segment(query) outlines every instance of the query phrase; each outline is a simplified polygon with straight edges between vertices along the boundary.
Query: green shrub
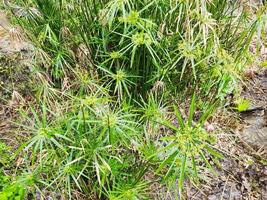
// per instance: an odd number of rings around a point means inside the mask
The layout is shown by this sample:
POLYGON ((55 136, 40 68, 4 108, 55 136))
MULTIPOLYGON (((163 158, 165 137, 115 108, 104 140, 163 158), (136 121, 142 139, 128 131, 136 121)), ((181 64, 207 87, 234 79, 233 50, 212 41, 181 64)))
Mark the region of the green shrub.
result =
POLYGON ((183 90, 189 85, 198 85, 206 94, 221 98, 226 94, 232 91, 238 79, 238 75, 248 60, 248 48, 256 31, 263 31, 265 18, 263 9, 259 9, 256 18, 248 11, 246 6, 236 1, 220 0, 206 1, 196 0, 174 1, 160 0, 146 1, 118 0, 101 1, 89 0, 76 1, 52 0, 28 0, 19 2, 23 16, 18 16, 18 21, 36 47, 35 63, 42 66, 50 72, 53 78, 58 79, 69 73, 76 63, 98 73, 99 77, 103 79, 107 87, 120 97, 127 96, 138 97, 139 95, 146 96, 146 91, 151 89, 157 81, 162 81, 167 84, 169 90, 183 90))
MULTIPOLYGON (((196 0, 151 0, 100 0, 29 0, 23 1, 17 0, 19 13, 13 10, 18 22, 34 45, 32 77, 36 93, 36 103, 20 110, 21 118, 17 125, 25 132, 30 134, 29 140, 21 148, 27 164, 22 170, 36 170, 34 185, 28 185, 32 189, 59 191, 65 198, 78 199, 77 194, 85 195, 86 199, 152 199, 151 188, 154 182, 173 187, 178 180, 179 191, 181 196, 185 179, 197 182, 202 168, 212 170, 212 165, 208 161, 207 156, 217 163, 223 156, 213 147, 214 137, 203 128, 204 123, 217 107, 217 99, 221 100, 235 89, 244 65, 251 59, 248 48, 256 31, 262 31, 265 10, 259 8, 256 18, 250 15, 244 6, 237 1, 217 0, 210 1, 196 0), (184 94, 184 104, 189 105, 189 113, 183 113, 176 105, 177 99, 181 99, 184 94), (194 93, 190 104, 185 98, 194 93), (207 109, 197 108, 197 104, 204 104, 207 109), (202 112, 201 117, 193 117, 196 112, 202 112), (178 124, 173 121, 174 115, 178 124)), ((11 190, 22 191, 19 187, 11 190)))

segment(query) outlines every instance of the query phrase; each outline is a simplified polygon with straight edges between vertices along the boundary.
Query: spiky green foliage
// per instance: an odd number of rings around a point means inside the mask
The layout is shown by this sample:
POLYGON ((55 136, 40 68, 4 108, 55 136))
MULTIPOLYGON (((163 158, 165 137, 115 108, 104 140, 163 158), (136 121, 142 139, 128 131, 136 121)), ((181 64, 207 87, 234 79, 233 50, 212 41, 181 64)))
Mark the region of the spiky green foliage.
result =
POLYGON ((182 197, 182 193, 183 185, 186 176, 193 179, 198 179, 198 167, 200 167, 199 162, 203 162, 210 170, 213 170, 211 165, 205 155, 214 156, 213 160, 224 158, 220 153, 213 149, 212 145, 215 138, 208 133, 203 127, 204 123, 209 117, 213 112, 216 107, 216 104, 212 105, 209 109, 204 112, 197 122, 194 122, 193 117, 196 110, 196 104, 195 95, 193 95, 188 113, 188 118, 186 121, 183 117, 177 106, 174 106, 174 112, 178 123, 178 127, 169 121, 163 120, 161 123, 170 129, 175 133, 167 136, 163 136, 160 140, 165 141, 165 147, 163 147, 159 150, 159 154, 162 158, 161 161, 162 161, 157 170, 158 173, 162 171, 167 165, 167 171, 164 171, 164 179, 168 179, 171 180, 173 185, 175 184, 176 180, 178 180, 179 195, 182 197))
POLYGON ((25 165, 19 171, 34 171, 34 183, 28 186, 33 190, 37 190, 43 195, 44 191, 60 192, 62 196, 71 199, 113 199, 153 199, 151 187, 153 183, 173 188, 178 180, 179 196, 181 196, 185 180, 199 181, 199 173, 212 167, 207 158, 217 162, 223 156, 213 147, 214 137, 203 128, 204 123, 216 108, 215 102, 234 90, 243 66, 250 60, 248 48, 256 31, 262 32, 264 17, 264 9, 255 10, 258 16, 250 15, 245 6, 238 1, 218 0, 149 0, 68 0, 16 0, 17 6, 11 6, 11 10, 25 33, 35 46, 32 58, 32 77, 36 99, 33 105, 20 109, 21 119, 15 124, 30 135, 30 139, 17 150, 24 158, 25 165), (191 103, 181 102, 190 106, 187 114, 177 107, 178 99, 183 99, 182 95, 193 94, 199 94, 192 97, 191 103), (195 112, 202 112, 201 117, 194 117, 195 112), (197 109, 197 104, 210 109, 197 109))
POLYGON ((26 32, 36 46, 38 54, 36 62, 44 65, 54 78, 62 78, 74 67, 77 62, 89 70, 97 71, 113 91, 120 96, 131 96, 136 98, 140 94, 145 97, 145 91, 150 90, 157 81, 163 81, 167 84, 172 84, 171 89, 182 89, 188 85, 200 85, 207 94, 221 97, 234 89, 229 86, 236 83, 240 71, 248 59, 248 47, 256 31, 262 31, 265 18, 261 15, 265 12, 259 9, 256 17, 252 16, 245 6, 238 1, 216 0, 211 1, 201 0, 193 1, 187 0, 183 1, 171 0, 136 1, 126 0, 94 1, 95 0, 68 1, 44 0, 46 1, 33 0, 20 2, 21 8, 18 13, 24 13, 18 19, 19 23, 25 28, 26 32))

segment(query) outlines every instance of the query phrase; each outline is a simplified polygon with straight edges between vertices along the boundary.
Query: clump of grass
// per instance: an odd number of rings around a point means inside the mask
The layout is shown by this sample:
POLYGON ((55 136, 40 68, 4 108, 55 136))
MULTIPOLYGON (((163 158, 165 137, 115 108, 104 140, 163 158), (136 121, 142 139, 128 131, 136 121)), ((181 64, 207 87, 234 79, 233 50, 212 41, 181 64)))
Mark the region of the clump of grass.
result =
POLYGON ((178 122, 178 126, 174 125, 172 122, 164 120, 161 123, 168 128, 172 130, 173 134, 161 137, 160 139, 165 145, 159 149, 159 154, 161 162, 156 172, 158 173, 162 173, 163 178, 165 181, 169 181, 174 185, 178 181, 179 196, 182 197, 182 193, 184 181, 186 177, 195 181, 199 179, 198 174, 199 162, 202 162, 209 169, 214 172, 214 171, 206 156, 206 154, 213 158, 211 159, 214 161, 218 159, 222 159, 224 157, 219 152, 212 147, 214 143, 215 138, 208 133, 203 127, 203 126, 206 121, 216 108, 216 104, 210 106, 210 108, 203 112, 202 116, 200 116, 198 121, 194 122, 193 118, 196 108, 196 104, 195 95, 194 95, 191 102, 190 106, 187 120, 183 118, 181 113, 177 107, 178 106, 174 106, 174 111, 176 118, 178 122))
POLYGON ((237 100, 237 104, 236 108, 238 112, 242 112, 248 109, 249 109, 249 108, 251 104, 250 100, 248 99, 240 98, 237 100))
POLYGON ((17 8, 23 15, 15 14, 17 21, 35 46, 32 75, 36 93, 36 104, 20 109, 21 121, 16 123, 21 129, 31 135, 29 140, 21 146, 25 164, 22 170, 34 171, 34 178, 29 187, 34 190, 38 190, 43 197, 46 190, 57 191, 69 199, 77 199, 76 194, 81 194, 91 199, 151 199, 151 185, 155 182, 172 187, 178 180, 179 197, 182 197, 184 180, 199 182, 198 172, 202 169, 213 170, 207 156, 217 163, 223 156, 213 147, 214 137, 203 128, 204 123, 217 107, 217 100, 223 100, 225 95, 233 91, 240 78, 239 74, 249 58, 248 47, 256 31, 262 27, 264 11, 259 8, 257 18, 252 18, 243 6, 236 1, 218 0, 209 1, 197 0, 172 1, 158 0, 149 1, 115 0, 102 1, 88 0, 59 0, 31 0, 23 1, 17 0, 17 8), (190 103, 188 113, 184 113, 173 103, 184 94, 194 94, 190 103), (202 109, 197 109, 197 97, 209 108, 202 111, 202 116, 197 119, 193 114, 202 109), (177 123, 172 122, 175 116, 177 123))
MULTIPOLYGON (((264 9, 259 9, 257 17, 253 18, 244 5, 237 2, 220 1, 216 0, 211 2, 198 0, 194 2, 186 1, 170 1, 134 2, 129 0, 121 1, 113 0, 105 2, 96 2, 89 0, 79 2, 73 1, 35 1, 18 1, 22 9, 26 14, 22 17, 18 18, 18 22, 24 27, 30 39, 34 42, 37 51, 43 51, 47 57, 42 64, 55 79, 61 79, 68 74, 77 62, 82 61, 87 63, 80 63, 91 70, 97 70, 99 75, 108 83, 113 81, 117 83, 110 88, 116 93, 129 95, 135 98, 140 94, 145 97, 145 91, 149 90, 158 81, 163 81, 174 89, 179 85, 180 89, 184 88, 188 83, 202 85, 203 90, 208 94, 212 93, 218 97, 234 89, 228 86, 234 83, 240 70, 247 60, 248 48, 256 31, 261 31, 264 23, 264 9), (118 72, 123 72, 124 83, 114 79, 118 78, 118 72)), ((41 62, 38 56, 36 61, 41 62)))

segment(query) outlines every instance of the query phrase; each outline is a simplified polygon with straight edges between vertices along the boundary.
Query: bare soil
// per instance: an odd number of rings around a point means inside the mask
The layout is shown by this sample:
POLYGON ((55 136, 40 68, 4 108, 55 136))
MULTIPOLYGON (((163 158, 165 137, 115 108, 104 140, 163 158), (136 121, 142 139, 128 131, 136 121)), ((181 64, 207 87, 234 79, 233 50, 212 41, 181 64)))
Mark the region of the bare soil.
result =
POLYGON ((242 118, 243 116, 244 127, 240 130, 240 134, 241 138, 251 145, 263 147, 267 147, 267 70, 264 70, 258 74, 253 78, 247 82, 246 86, 243 92, 243 96, 247 99, 249 99, 251 103, 251 112, 247 112, 243 113, 242 118))
POLYGON ((30 63, 30 53, 32 47, 29 43, 24 40, 22 35, 17 27, 13 27, 9 22, 9 20, 5 12, 0 10, 0 142, 4 142, 8 145, 14 147, 19 146, 20 136, 15 130, 15 126, 10 122, 15 120, 16 116, 15 111, 18 106, 20 106, 27 97, 31 92, 30 83, 28 63, 30 63))

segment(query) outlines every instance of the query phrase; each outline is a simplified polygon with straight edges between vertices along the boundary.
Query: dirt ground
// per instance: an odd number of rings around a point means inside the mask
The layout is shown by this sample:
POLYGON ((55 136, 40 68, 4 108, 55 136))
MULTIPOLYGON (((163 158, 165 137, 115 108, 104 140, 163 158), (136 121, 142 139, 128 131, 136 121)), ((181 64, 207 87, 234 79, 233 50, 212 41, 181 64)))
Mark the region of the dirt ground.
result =
POLYGON ((5 12, 0 11, 0 142, 4 142, 8 145, 14 146, 14 144, 18 145, 19 138, 19 134, 16 134, 14 125, 10 122, 15 118, 15 111, 17 106, 24 101, 24 97, 30 94, 31 90, 29 86, 29 76, 30 72, 29 70, 28 63, 30 63, 30 58, 29 49, 32 48, 29 43, 25 42, 17 27, 11 26, 5 12))
POLYGON ((207 182, 203 184, 197 189, 189 190, 188 199, 193 199, 197 200, 201 199, 216 200, 220 199, 221 200, 267 200, 267 125, 267 121, 265 107, 267 103, 266 99, 267 95, 267 75, 265 71, 257 72, 254 77, 246 82, 242 95, 244 97, 250 99, 253 103, 248 111, 240 114, 232 112, 226 111, 221 115, 221 120, 219 116, 217 116, 214 122, 218 133, 218 148, 225 157, 225 158, 221 163, 221 168, 217 168, 218 177, 207 173, 207 182))

